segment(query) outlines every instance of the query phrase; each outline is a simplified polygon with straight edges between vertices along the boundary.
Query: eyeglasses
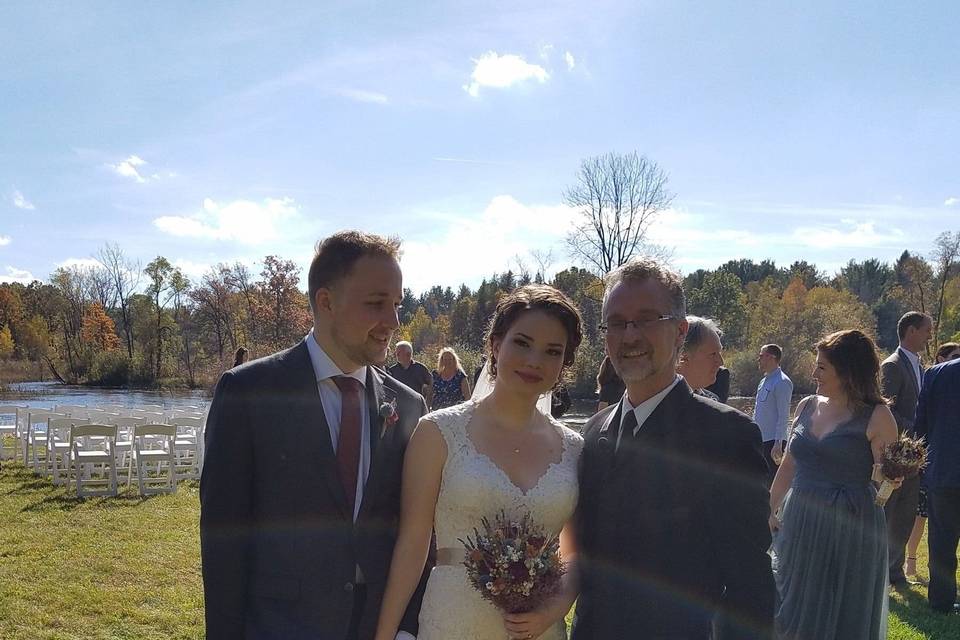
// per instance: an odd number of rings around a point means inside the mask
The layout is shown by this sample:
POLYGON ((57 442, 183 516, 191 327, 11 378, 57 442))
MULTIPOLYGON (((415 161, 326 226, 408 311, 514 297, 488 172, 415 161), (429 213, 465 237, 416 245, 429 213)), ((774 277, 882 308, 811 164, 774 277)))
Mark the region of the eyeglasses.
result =
POLYGON ((616 335, 624 333, 629 325, 633 325, 636 329, 641 331, 659 322, 667 320, 674 320, 676 317, 672 315, 662 315, 654 317, 631 320, 611 320, 598 326, 600 330, 610 335, 616 335))

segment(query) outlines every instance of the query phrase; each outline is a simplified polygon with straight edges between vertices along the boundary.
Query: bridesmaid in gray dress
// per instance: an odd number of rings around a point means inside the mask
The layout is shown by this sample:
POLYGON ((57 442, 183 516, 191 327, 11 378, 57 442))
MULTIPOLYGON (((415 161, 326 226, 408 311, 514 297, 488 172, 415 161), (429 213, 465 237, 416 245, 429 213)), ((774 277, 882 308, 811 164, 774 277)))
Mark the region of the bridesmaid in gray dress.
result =
POLYGON ((874 504, 876 491, 871 479, 884 447, 897 438, 896 423, 879 392, 879 362, 873 341, 858 330, 834 332, 818 343, 815 376, 818 394, 804 399, 798 407, 792 438, 771 489, 771 527, 774 531, 774 571, 779 597, 776 621, 778 638, 793 640, 881 640, 886 638, 887 598, 887 541, 883 509, 874 504))

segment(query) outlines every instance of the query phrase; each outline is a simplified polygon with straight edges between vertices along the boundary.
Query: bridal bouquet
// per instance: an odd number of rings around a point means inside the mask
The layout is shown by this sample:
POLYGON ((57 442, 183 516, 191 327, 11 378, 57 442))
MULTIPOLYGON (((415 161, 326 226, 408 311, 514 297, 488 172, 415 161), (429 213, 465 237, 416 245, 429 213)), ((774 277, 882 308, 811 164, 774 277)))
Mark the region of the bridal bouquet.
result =
POLYGON ((881 481, 875 503, 883 507, 896 487, 893 479, 901 478, 905 479, 915 477, 926 464, 926 447, 922 438, 914 439, 905 434, 897 440, 885 447, 879 467, 881 481))
POLYGON ((519 521, 510 520, 502 510, 493 521, 482 518, 480 530, 474 528, 474 537, 460 540, 466 550, 464 564, 469 582, 487 600, 508 613, 521 613, 534 610, 559 591, 565 569, 560 558, 558 537, 547 537, 527 512, 519 521))

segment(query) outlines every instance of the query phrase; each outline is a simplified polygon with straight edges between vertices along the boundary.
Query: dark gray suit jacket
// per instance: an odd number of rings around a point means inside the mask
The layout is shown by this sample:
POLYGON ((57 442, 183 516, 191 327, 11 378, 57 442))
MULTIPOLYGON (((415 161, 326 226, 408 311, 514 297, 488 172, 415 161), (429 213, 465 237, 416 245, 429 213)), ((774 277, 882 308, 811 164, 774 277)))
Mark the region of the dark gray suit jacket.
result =
MULTIPOLYGON (((337 471, 335 455, 305 340, 293 348, 225 372, 217 385, 206 427, 206 453, 201 482, 201 545, 208 640, 278 639, 344 640, 350 620, 357 565, 366 580, 367 600, 359 630, 360 640, 373 637, 391 560, 399 518, 402 462, 407 442, 426 408, 422 396, 376 369, 370 368, 366 386, 371 428, 371 463, 358 518, 354 524, 337 471), (392 425, 378 414, 383 402, 394 402, 400 419, 392 425)), ((408 609, 401 628, 414 634, 427 571, 408 609)))
POLYGON ((758 428, 744 413, 693 393, 683 380, 664 399, 645 422, 636 437, 624 434, 619 449, 614 451, 623 403, 616 403, 598 413, 585 426, 585 441, 580 463, 580 497, 575 520, 580 548, 581 589, 571 635, 572 640, 602 640, 621 638, 707 640, 714 620, 722 640, 769 638, 773 625, 775 590, 770 561, 769 496, 766 486, 767 469, 758 428))
POLYGON ((914 423, 916 407, 920 389, 920 383, 907 356, 898 348, 881 364, 881 391, 883 396, 892 400, 890 408, 894 416, 900 433, 912 431, 914 423))

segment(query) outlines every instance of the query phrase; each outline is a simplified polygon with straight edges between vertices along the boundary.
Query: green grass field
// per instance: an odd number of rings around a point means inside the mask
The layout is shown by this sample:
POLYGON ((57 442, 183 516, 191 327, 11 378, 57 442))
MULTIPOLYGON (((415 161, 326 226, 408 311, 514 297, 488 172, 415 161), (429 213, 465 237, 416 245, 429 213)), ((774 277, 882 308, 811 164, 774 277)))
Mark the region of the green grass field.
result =
MULTIPOLYGON (((181 483, 176 495, 140 498, 133 489, 116 498, 92 498, 84 500, 68 497, 64 489, 53 487, 49 480, 37 478, 17 464, 6 463, 0 477, 0 638, 7 640, 78 639, 182 639, 203 637, 203 603, 199 553, 199 500, 197 483, 181 483)), ((891 598, 890 640, 960 639, 960 616, 945 617, 931 613, 926 607, 925 592, 916 587, 908 594, 891 598)), ((925 543, 920 550, 920 565, 926 567, 925 543)))

